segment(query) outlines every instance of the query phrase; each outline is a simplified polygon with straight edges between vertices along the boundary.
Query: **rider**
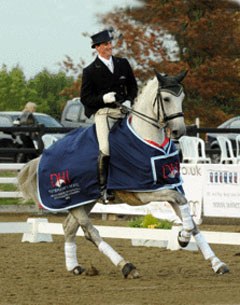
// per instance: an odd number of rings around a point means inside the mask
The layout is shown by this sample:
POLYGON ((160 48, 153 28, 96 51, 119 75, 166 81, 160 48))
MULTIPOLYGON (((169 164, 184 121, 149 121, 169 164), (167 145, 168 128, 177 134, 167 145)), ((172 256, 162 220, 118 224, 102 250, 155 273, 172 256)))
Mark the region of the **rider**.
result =
POLYGON ((97 57, 90 65, 83 69, 81 91, 81 101, 85 108, 85 113, 88 118, 93 114, 95 115, 96 132, 99 144, 99 152, 98 165, 99 181, 102 193, 102 195, 106 197, 111 195, 106 193, 106 183, 107 179, 110 154, 109 149, 108 137, 110 129, 117 120, 123 118, 125 114, 121 112, 121 107, 115 103, 116 101, 127 107, 131 107, 137 94, 138 89, 136 80, 131 67, 127 59, 118 57, 112 56, 112 43, 113 35, 112 30, 104 30, 92 36, 91 35, 92 43, 91 47, 96 49, 97 53, 97 57))

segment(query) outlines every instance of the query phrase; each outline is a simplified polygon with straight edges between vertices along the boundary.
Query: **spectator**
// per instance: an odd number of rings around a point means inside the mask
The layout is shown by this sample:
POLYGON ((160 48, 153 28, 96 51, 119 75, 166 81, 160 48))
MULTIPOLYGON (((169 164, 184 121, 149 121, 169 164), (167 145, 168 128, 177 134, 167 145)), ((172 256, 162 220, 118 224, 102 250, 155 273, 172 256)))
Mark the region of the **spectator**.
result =
POLYGON ((23 110, 23 112, 21 116, 20 115, 19 124, 22 125, 35 125, 36 123, 36 119, 35 121, 34 114, 32 114, 36 111, 36 107, 37 107, 35 103, 31 102, 27 102, 23 110))
MULTIPOLYGON (((27 102, 20 117, 15 121, 14 120, 14 125, 25 126, 33 126, 37 124, 36 120, 33 113, 37 110, 36 109, 37 105, 35 103, 31 102, 27 102)), ((30 148, 34 149, 35 147, 33 141, 36 137, 36 133, 31 131, 27 132, 20 132, 19 134, 20 142, 23 148, 30 148)), ((25 162, 34 158, 37 156, 36 153, 32 153, 26 154, 23 153, 21 158, 21 162, 25 162)))

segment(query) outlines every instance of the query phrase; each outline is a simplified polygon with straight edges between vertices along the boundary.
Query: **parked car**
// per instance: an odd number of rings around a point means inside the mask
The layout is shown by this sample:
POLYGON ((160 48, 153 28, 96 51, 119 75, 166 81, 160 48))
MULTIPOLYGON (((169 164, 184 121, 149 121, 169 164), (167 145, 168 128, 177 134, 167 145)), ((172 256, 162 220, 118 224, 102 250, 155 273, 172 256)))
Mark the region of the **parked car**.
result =
POLYGON ((217 137, 221 135, 228 138, 231 142, 234 150, 236 149, 236 136, 240 134, 240 116, 236 116, 226 121, 217 127, 218 128, 225 128, 230 130, 233 129, 239 129, 239 133, 230 133, 232 132, 226 133, 207 133, 206 136, 206 142, 208 146, 208 148, 213 149, 214 149, 218 152, 212 154, 211 158, 213 163, 218 163, 220 159, 220 155, 219 153, 220 148, 217 139, 217 137))
POLYGON ((61 120, 61 124, 65 127, 70 127, 74 128, 81 127, 87 127, 93 124, 94 122, 93 115, 89 118, 86 117, 84 111, 84 107, 80 100, 80 98, 74 98, 74 99, 67 101, 66 105, 62 113, 61 120))
MULTIPOLYGON (((28 134, 21 132, 9 132, 7 133, 0 130, 0 148, 33 148, 38 149, 38 144, 37 139, 28 134)), ((25 162, 37 156, 33 153, 31 154, 25 154, 22 152, 0 152, 0 162, 25 162)), ((15 122, 20 116, 23 112, 15 111, 2 111, 0 114, 0 127, 13 127, 15 122)), ((34 116, 38 124, 42 124, 46 127, 56 128, 62 127, 63 129, 63 125, 61 124, 55 119, 49 115, 35 112, 34 116)), ((64 136, 64 134, 60 133, 58 134, 51 134, 47 135, 52 138, 52 142, 54 142, 58 139, 64 136)))

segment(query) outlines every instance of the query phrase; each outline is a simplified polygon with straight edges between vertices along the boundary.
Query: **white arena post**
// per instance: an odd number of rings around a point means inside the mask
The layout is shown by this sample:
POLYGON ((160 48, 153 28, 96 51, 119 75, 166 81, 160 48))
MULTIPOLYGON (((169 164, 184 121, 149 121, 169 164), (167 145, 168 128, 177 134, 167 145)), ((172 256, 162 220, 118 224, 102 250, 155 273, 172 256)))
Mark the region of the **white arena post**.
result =
POLYGON ((29 242, 33 243, 42 242, 50 242, 54 241, 52 239, 51 233, 40 233, 39 230, 39 225, 43 223, 48 223, 48 219, 44 218, 28 218, 27 223, 29 223, 32 225, 31 228, 30 232, 23 233, 22 242, 29 242))

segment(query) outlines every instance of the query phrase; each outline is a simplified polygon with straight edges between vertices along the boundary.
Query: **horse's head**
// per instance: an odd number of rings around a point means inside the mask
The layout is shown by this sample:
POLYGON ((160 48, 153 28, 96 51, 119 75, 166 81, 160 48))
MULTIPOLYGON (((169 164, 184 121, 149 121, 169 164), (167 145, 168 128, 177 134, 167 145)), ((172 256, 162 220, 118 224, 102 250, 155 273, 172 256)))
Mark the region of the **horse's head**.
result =
POLYGON ((158 91, 156 97, 154 108, 157 116, 162 122, 164 122, 171 132, 171 138, 177 139, 183 135, 186 131, 183 114, 182 107, 182 102, 185 96, 181 82, 187 74, 187 71, 184 71, 175 76, 163 75, 155 71, 158 82, 158 91))

